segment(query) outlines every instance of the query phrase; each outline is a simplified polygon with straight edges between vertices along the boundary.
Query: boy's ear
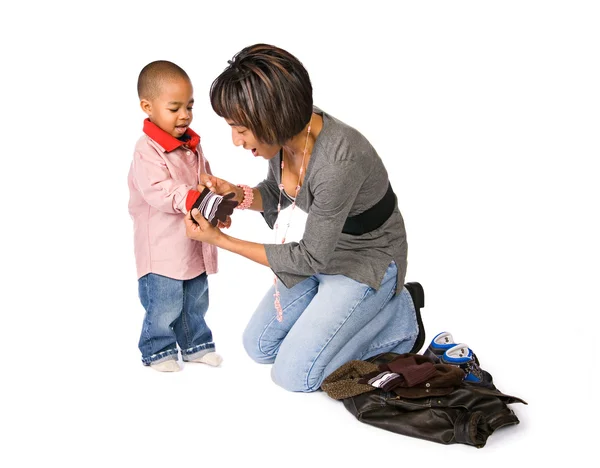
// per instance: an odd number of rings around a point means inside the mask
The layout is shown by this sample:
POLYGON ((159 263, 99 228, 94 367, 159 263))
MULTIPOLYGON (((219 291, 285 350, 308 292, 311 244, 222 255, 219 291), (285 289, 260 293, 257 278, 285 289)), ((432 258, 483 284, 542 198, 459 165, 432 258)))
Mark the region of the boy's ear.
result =
POLYGON ((140 106, 143 112, 147 114, 149 116, 151 115, 152 107, 151 103, 147 100, 146 99, 142 99, 140 102, 140 106))

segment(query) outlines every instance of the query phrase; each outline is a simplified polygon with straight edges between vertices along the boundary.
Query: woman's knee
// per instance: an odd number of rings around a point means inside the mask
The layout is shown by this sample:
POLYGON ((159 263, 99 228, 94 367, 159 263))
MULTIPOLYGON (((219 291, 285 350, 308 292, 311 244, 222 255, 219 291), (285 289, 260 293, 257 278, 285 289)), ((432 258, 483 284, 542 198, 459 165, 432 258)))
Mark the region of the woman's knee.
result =
POLYGON ((249 325, 245 330, 243 334, 243 345, 249 357, 256 362, 268 364, 274 362, 276 355, 276 351, 275 351, 265 343, 261 341, 261 334, 252 329, 249 325))
POLYGON ((286 390, 294 392, 312 392, 319 389, 323 379, 323 372, 316 371, 316 366, 312 365, 300 355, 288 357, 279 354, 271 370, 271 377, 273 382, 286 390))

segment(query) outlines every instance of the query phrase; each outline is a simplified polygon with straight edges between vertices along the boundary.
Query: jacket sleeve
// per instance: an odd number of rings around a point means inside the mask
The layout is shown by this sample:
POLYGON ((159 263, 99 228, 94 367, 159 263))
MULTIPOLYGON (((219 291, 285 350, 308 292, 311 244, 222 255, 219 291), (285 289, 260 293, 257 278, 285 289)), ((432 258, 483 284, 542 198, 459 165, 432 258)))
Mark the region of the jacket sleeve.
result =
POLYGON ((322 272, 328 265, 339 239, 345 222, 366 177, 366 172, 360 169, 354 161, 338 161, 322 168, 314 177, 313 200, 309 210, 303 238, 299 243, 294 242, 283 244, 269 244, 265 246, 267 257, 270 265, 275 274, 286 273, 308 276, 322 272))
POLYGON ((488 438, 497 429, 504 426, 518 424, 519 420, 513 411, 497 398, 479 398, 476 392, 464 390, 442 397, 408 399, 387 397, 385 392, 378 392, 367 393, 352 397, 343 400, 344 406, 360 421, 366 424, 399 434, 445 444, 459 443, 479 447, 484 447, 488 438), (455 394, 459 395, 455 401, 455 394))
POLYGON ((174 179, 168 169, 166 163, 158 153, 136 151, 134 155, 132 168, 133 174, 133 180, 145 201, 150 205, 160 211, 168 213, 187 213, 185 205, 187 195, 190 189, 195 189, 196 187, 186 184, 181 181, 174 179))

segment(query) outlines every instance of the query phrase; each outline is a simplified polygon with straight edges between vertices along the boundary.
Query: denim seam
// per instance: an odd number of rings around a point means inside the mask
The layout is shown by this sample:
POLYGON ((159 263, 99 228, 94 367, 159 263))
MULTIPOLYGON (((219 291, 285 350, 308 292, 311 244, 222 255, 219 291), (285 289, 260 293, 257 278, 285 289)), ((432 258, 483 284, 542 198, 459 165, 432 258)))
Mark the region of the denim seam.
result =
MULTIPOLYGON (((271 357, 271 355, 262 350, 262 338, 265 334, 270 325, 276 320, 276 316, 273 317, 264 328, 258 338, 258 348, 262 354, 268 357, 271 357)), ((315 286, 300 296, 297 297, 284 308, 283 309, 284 312, 290 307, 298 301, 307 295, 311 292, 318 288, 318 282, 315 286)), ((281 345, 282 339, 279 344, 281 345)))
MULTIPOLYGON (((354 307, 335 331, 330 338, 316 355, 309 368, 306 374, 306 378, 305 385, 308 390, 312 390, 312 387, 309 386, 309 377, 314 366, 319 356, 320 356, 327 346, 336 335, 342 327, 348 320, 359 306, 365 299, 370 291, 374 291, 374 288, 368 286, 363 296, 355 305, 354 307)), ((378 313, 389 303, 390 299, 395 293, 396 287, 392 287, 385 301, 382 302, 382 306, 379 308, 378 313)))
POLYGON ((312 388, 309 384, 308 380, 312 370, 315 364, 319 357, 323 352, 331 341, 337 334, 342 327, 348 320, 354 312, 358 307, 365 299, 370 291, 375 290, 371 287, 367 287, 361 299, 357 301, 353 308, 349 312, 349 313, 340 324, 321 349, 315 356, 306 374, 305 381, 305 388, 308 390, 312 390, 312 388))
POLYGON ((186 342, 184 347, 188 348, 190 343, 189 330, 186 317, 186 285, 184 280, 182 283, 182 310, 181 314, 182 326, 186 342))
MULTIPOLYGON (((383 348, 389 347, 389 346, 398 344, 401 340, 395 340, 397 341, 393 341, 386 343, 382 344, 378 346, 370 348, 367 349, 363 355, 363 356, 368 353, 370 354, 371 351, 383 348)), ((392 288, 391 292, 384 303, 385 305, 378 310, 381 311, 389 301, 390 299, 395 293, 396 288, 392 288)), ((414 308, 413 306, 413 311, 415 315, 415 321, 416 319, 416 311, 415 313, 414 308)), ((418 326, 416 335, 414 335, 414 337, 418 336, 418 326)), ((413 336, 412 335, 408 338, 412 338, 413 336)))
MULTIPOLYGON (((406 338, 408 339, 414 338, 416 339, 419 335, 419 325, 417 321, 417 312, 415 307, 413 303, 412 302, 412 297, 409 303, 412 304, 412 309, 413 315, 415 319, 415 323, 417 324, 417 330, 415 334, 414 335, 410 335, 406 338)), ((395 341, 391 341, 388 343, 382 344, 382 345, 367 349, 363 355, 363 356, 368 353, 370 354, 372 351, 383 348, 386 348, 391 345, 395 345, 401 342, 397 340, 395 341)), ((394 290, 395 292, 395 287, 394 290)))
MULTIPOLYGON (((151 278, 149 275, 144 283, 146 290, 146 296, 148 299, 148 309, 145 314, 150 318, 150 312, 152 309, 153 296, 150 293, 150 288, 149 283, 151 278)), ((149 331, 151 323, 148 317, 148 325, 144 331, 145 333, 151 349, 153 348, 153 339, 149 331)), ((149 359, 153 356, 151 356, 146 359, 149 359)))

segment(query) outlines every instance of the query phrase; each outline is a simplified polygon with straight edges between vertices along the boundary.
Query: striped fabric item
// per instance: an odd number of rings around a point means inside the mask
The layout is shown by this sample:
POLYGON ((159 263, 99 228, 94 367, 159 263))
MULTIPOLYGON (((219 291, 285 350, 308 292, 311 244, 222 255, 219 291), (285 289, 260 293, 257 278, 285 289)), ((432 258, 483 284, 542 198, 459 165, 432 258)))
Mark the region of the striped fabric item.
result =
POLYGON ((186 208, 188 212, 195 208, 197 208, 201 215, 214 226, 218 225, 218 221, 225 222, 232 213, 238 202, 232 200, 236 195, 232 192, 222 196, 214 193, 205 187, 201 193, 195 190, 189 190, 186 200, 186 208))
POLYGON ((208 191, 201 199, 199 206, 197 207, 200 212, 210 223, 213 220, 220 204, 223 199, 223 197, 212 192, 208 191))
POLYGON ((390 388, 394 386, 394 385, 400 377, 400 375, 393 372, 386 371, 381 373, 371 378, 367 382, 368 384, 375 387, 380 388, 386 391, 390 388))

